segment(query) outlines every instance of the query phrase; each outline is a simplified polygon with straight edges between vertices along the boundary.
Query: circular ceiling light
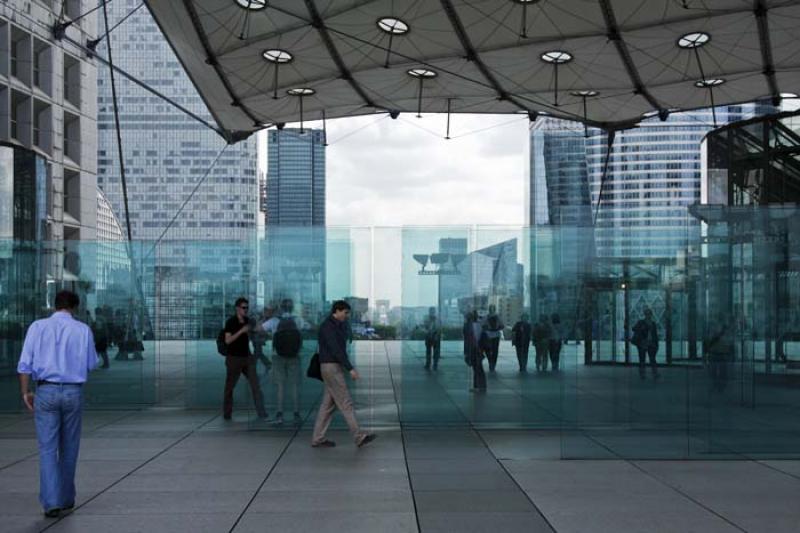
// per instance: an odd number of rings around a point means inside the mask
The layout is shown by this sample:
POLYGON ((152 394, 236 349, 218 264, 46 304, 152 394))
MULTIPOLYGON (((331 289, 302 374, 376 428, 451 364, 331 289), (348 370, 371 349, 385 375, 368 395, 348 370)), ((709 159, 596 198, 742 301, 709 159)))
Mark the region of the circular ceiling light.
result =
POLYGON ((573 91, 570 93, 574 96, 579 97, 594 97, 600 94, 598 93, 600 92, 593 90, 582 90, 578 91, 573 91))
POLYGON ((513 2, 519 4, 534 4, 538 3, 543 0, 510 0, 513 2))
POLYGON ((678 41, 677 44, 680 48, 689 49, 699 48, 699 47, 703 46, 709 42, 711 38, 710 34, 703 32, 694 32, 683 35, 678 41))
POLYGON ((572 60, 573 56, 569 53, 565 51, 555 50, 557 51, 550 51, 546 52, 541 55, 541 60, 548 63, 555 64, 563 64, 568 62, 572 60))
POLYGON ((424 68, 417 68, 406 71, 408 75, 415 78, 433 78, 437 76, 436 72, 430 69, 424 68))
POLYGON ((293 55, 286 50, 278 49, 269 49, 262 52, 263 58, 268 61, 272 63, 283 64, 291 62, 293 59, 293 55))
POLYGON ((395 17, 382 17, 377 22, 379 29, 386 33, 394 35, 404 35, 410 31, 409 25, 400 19, 395 17))
POLYGON ((725 81, 724 79, 714 78, 715 79, 700 80, 696 81, 694 85, 699 88, 706 88, 715 87, 723 84, 725 81))
POLYGON ((315 89, 304 87, 302 88, 294 88, 287 90, 287 94, 291 96, 309 96, 316 93, 315 89))
POLYGON ((233 0, 239 7, 250 10, 255 11, 264 10, 267 6, 267 0, 233 0))

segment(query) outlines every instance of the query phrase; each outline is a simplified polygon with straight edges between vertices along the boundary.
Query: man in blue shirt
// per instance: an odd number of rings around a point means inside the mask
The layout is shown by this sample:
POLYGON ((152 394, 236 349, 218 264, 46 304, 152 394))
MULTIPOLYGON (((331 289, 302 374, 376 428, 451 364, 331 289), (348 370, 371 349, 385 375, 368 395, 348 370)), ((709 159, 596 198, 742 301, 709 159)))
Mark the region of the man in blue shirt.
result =
POLYGON ((60 291, 55 298, 55 313, 49 318, 36 321, 28 328, 17 369, 23 402, 34 415, 39 451, 40 473, 40 501, 47 517, 57 517, 60 512, 72 509, 75 503, 75 477, 80 441, 83 393, 82 388, 87 379, 88 372, 94 369, 98 364, 92 332, 87 325, 72 318, 79 305, 79 296, 69 291, 60 291), (37 383, 36 394, 30 391, 30 381, 37 383))

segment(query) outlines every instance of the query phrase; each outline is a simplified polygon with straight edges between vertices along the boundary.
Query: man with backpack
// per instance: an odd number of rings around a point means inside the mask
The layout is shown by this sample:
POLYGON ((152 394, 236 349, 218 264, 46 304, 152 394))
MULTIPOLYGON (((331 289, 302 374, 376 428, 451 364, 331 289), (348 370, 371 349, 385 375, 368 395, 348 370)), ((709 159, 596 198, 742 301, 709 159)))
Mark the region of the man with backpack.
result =
POLYGON ((283 424, 283 413, 284 393, 287 386, 289 387, 292 401, 295 425, 302 421, 299 410, 299 389, 301 373, 300 362, 300 354, 302 347, 302 335, 301 330, 308 330, 308 325, 302 318, 293 315, 293 300, 286 298, 281 301, 279 315, 266 320, 262 325, 262 329, 268 334, 272 335, 273 356, 272 361, 272 371, 273 381, 276 386, 276 399, 277 403, 276 424, 283 424))
POLYGON ((247 298, 239 297, 235 303, 236 314, 227 321, 223 330, 217 340, 218 353, 225 356, 226 375, 223 410, 224 420, 230 420, 232 416, 233 404, 233 391, 240 375, 244 374, 247 379, 251 389, 258 417, 262 419, 267 419, 267 413, 265 408, 256 370, 256 360, 250 351, 249 333, 251 328, 248 317, 249 305, 247 298))

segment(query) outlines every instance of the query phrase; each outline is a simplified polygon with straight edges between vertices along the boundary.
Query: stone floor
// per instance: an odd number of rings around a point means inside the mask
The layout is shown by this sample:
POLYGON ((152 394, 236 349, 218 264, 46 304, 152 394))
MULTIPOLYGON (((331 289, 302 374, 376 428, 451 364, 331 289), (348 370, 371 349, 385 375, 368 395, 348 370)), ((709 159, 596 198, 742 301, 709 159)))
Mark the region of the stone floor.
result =
MULTIPOLYGON (((436 375, 422 371, 419 347, 376 343, 356 348, 363 379, 353 390, 360 420, 380 434, 377 442, 357 450, 338 421, 331 436, 339 445, 334 449, 312 449, 308 443, 319 390, 309 385, 302 393, 304 423, 298 427, 279 427, 254 420, 242 383, 234 421, 224 422, 212 406, 219 396, 219 359, 209 358, 206 372, 174 365, 158 386, 201 376, 205 381, 182 387, 181 395, 158 393, 162 401, 155 407, 86 410, 78 480, 79 502, 73 513, 58 520, 44 518, 39 507, 36 447, 31 415, 20 412, 0 413, 0 530, 4 532, 238 532, 261 531, 302 532, 479 532, 502 533, 640 531, 645 532, 795 532, 800 530, 800 461, 779 458, 799 454, 791 432, 771 457, 749 458, 742 454, 712 454, 707 439, 699 438, 695 454, 692 431, 663 432, 681 412, 666 408, 692 396, 676 396, 686 382, 684 369, 656 384, 608 369, 567 369, 562 376, 518 376, 506 352, 484 398, 467 392, 469 377, 458 358, 449 354, 436 375), (557 428, 565 416, 574 416, 571 397, 578 398, 583 419, 627 421, 627 429, 572 432, 557 428), (691 456, 696 460, 663 460, 675 449, 675 457, 691 456)), ((759 439, 777 427, 789 427, 777 401, 769 410, 744 409, 727 397, 712 414, 736 421, 750 415, 760 423, 759 439)))
POLYGON ((79 504, 72 514, 58 520, 44 519, 37 501, 38 469, 31 420, 25 414, 0 418, 0 530, 9 533, 42 531, 61 532, 239 532, 262 531, 305 532, 542 532, 697 531, 800 532, 800 461, 648 461, 559 459, 560 436, 551 432, 484 430, 379 430, 379 440, 364 449, 356 449, 345 432, 336 431, 332 436, 339 444, 334 450, 311 449, 308 430, 253 431, 253 423, 244 417, 225 424, 215 412, 157 409, 141 412, 87 413, 78 476, 79 504))

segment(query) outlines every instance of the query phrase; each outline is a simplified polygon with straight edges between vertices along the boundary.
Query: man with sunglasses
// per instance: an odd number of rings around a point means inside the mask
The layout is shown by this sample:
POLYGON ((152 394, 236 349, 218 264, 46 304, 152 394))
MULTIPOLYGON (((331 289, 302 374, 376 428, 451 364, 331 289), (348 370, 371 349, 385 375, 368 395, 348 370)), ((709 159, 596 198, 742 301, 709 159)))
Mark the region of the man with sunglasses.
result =
POLYGON ((256 358, 251 353, 249 335, 250 327, 248 315, 249 303, 247 299, 239 297, 235 302, 236 314, 225 323, 225 343, 227 347, 227 354, 225 358, 226 370, 223 411, 225 420, 230 420, 232 416, 233 404, 233 392, 240 375, 244 374, 249 383, 259 419, 268 419, 256 370, 256 358))

